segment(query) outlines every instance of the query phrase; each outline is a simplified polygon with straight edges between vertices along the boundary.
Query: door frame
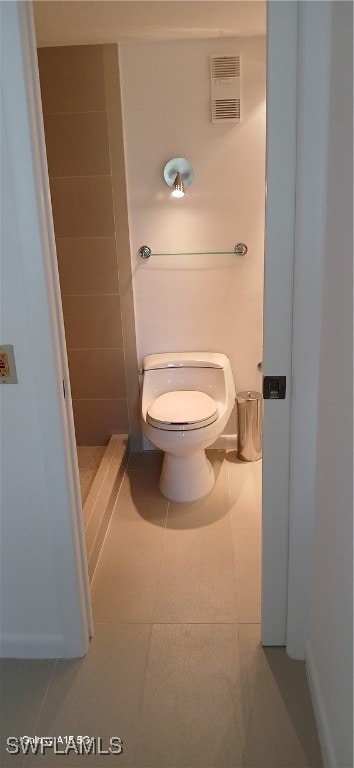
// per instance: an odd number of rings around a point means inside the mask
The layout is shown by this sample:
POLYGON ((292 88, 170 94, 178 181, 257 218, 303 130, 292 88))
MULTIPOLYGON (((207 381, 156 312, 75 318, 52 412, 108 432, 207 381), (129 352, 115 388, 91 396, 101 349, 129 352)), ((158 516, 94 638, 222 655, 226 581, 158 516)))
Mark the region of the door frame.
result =
POLYGON ((332 14, 333 2, 290 2, 268 2, 267 177, 268 187, 266 221, 265 298, 265 375, 289 375, 286 401, 265 401, 265 429, 263 503, 263 598, 262 641, 264 645, 285 645, 291 658, 304 659, 309 631, 310 599, 315 497, 317 417, 324 241, 325 237, 332 14))
MULTIPOLYGON (((56 250, 45 142, 42 106, 39 79, 35 31, 32 2, 20 2, 13 3, 17 9, 23 70, 27 104, 31 147, 42 251, 42 255, 47 291, 47 298, 50 315, 55 364, 58 380, 57 388, 64 445, 63 465, 67 481, 67 493, 70 505, 70 522, 68 526, 65 520, 59 520, 56 509, 48 508, 48 516, 53 542, 53 555, 57 577, 57 591, 60 608, 61 627, 66 655, 70 658, 83 655, 87 652, 89 640, 93 633, 93 627, 82 511, 82 507, 68 364, 56 250), (71 540, 72 547, 66 549, 65 560, 57 541, 64 541, 65 536, 67 541, 71 540)), ((16 153, 16 135, 13 131, 12 146, 12 151, 16 153)), ((27 290, 33 293, 33 282, 28 281, 27 290)))
POLYGON ((264 400, 263 461, 262 546, 262 645, 286 645, 287 627, 287 600, 288 586, 290 447, 293 291, 293 279, 295 224, 296 139, 297 91, 298 3, 291 0, 287 2, 269 2, 267 8, 267 96, 266 141, 266 199, 264 301, 264 340, 263 375, 286 376, 286 397, 282 400, 264 400))
MULTIPOLYGON (((294 593, 294 583, 301 581, 302 563, 296 543, 296 525, 289 528, 289 502, 295 521, 294 490, 299 479, 301 467, 291 477, 292 455, 302 436, 301 430, 295 430, 296 441, 292 443, 291 424, 297 424, 298 400, 292 402, 292 383, 294 376, 292 369, 293 330, 296 324, 293 314, 293 280, 296 237, 296 194, 298 94, 298 42, 300 5, 296 0, 285 0, 281 3, 268 3, 267 45, 268 49, 267 84, 267 194, 266 203, 264 333, 264 375, 287 375, 287 395, 284 401, 266 401, 264 411, 263 512, 262 641, 264 645, 291 645, 295 623, 289 624, 288 601, 294 593), (289 573, 289 550, 292 555, 289 573)), ((55 351, 59 371, 64 371, 67 378, 67 395, 63 429, 67 434, 65 462, 71 466, 72 523, 80 544, 75 551, 83 588, 78 596, 92 632, 92 625, 87 577, 87 565, 84 554, 84 538, 79 497, 79 484, 65 340, 58 274, 55 259, 55 246, 47 170, 32 5, 19 2, 23 47, 37 135, 32 137, 34 152, 38 160, 36 169, 38 185, 46 201, 42 209, 42 227, 49 245, 46 249, 48 292, 52 309, 52 323, 57 342, 55 351)), ((302 626, 296 645, 298 657, 302 658, 307 632, 306 626, 302 626)), ((299 291, 295 308, 298 313, 302 310, 299 291)), ((302 594, 310 586, 302 580, 302 594)))

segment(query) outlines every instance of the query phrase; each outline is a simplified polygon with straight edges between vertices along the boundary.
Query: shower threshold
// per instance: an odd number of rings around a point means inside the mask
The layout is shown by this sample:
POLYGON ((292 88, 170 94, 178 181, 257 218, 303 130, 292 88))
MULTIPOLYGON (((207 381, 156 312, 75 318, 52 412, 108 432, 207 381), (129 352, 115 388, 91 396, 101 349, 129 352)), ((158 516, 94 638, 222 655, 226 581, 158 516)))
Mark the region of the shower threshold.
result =
POLYGON ((83 504, 83 514, 89 581, 91 582, 116 499, 123 477, 129 454, 129 437, 125 434, 118 434, 111 437, 100 462, 87 496, 83 504))

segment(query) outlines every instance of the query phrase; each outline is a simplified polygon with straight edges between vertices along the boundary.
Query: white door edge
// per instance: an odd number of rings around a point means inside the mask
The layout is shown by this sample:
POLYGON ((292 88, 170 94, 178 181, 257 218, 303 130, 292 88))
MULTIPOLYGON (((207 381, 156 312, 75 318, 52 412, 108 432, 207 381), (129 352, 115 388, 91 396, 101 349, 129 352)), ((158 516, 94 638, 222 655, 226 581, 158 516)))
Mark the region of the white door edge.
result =
POLYGON ((296 134, 297 104, 298 10, 298 2, 267 3, 267 82, 266 201, 263 374, 274 376, 286 376, 286 399, 264 401, 263 484, 262 561, 262 645, 285 645, 287 626, 290 444, 291 364, 294 244, 295 222, 296 134))
MULTIPOLYGON (((75 434, 61 299, 47 165, 35 35, 32 3, 17 2, 19 18, 25 82, 31 125, 31 141, 35 166, 35 173, 43 250, 43 257, 48 289, 48 298, 52 322, 52 333, 56 365, 59 382, 64 382, 65 392, 61 402, 62 425, 65 442, 65 460, 68 481, 71 511, 71 531, 76 561, 74 570, 76 575, 72 587, 77 593, 75 597, 79 610, 76 621, 67 609, 65 590, 61 590, 60 579, 58 585, 58 594, 63 622, 64 640, 68 656, 81 655, 87 651, 89 637, 93 635, 93 628, 83 524, 80 485, 77 461, 75 434)), ((59 575, 63 568, 63 562, 56 562, 56 571, 59 575)), ((56 537, 56 521, 52 521, 53 536, 56 537)), ((59 558, 54 540, 53 545, 54 557, 59 558)))

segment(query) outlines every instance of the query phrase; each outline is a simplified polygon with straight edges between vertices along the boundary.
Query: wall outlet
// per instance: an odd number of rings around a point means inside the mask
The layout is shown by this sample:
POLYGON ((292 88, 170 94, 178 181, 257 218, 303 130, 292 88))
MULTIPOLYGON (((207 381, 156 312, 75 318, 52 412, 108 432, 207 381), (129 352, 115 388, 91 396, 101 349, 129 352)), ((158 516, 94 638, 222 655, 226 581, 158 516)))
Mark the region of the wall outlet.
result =
POLYGON ((13 345, 2 345, 0 348, 0 384, 14 384, 18 383, 16 369, 13 345))

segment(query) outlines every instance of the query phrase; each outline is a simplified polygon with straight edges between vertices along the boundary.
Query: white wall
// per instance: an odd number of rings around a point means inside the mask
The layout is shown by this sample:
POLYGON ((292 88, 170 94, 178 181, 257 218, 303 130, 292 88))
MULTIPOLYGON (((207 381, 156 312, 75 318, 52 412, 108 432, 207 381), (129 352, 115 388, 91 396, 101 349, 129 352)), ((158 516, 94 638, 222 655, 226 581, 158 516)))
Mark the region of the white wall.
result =
POLYGON ((119 45, 122 89, 123 117, 138 352, 139 361, 149 352, 211 350, 225 352, 231 359, 237 389, 261 389, 261 378, 256 366, 262 358, 262 338, 265 172, 265 38, 240 38, 182 42, 126 43, 119 45), (210 93, 209 56, 237 53, 241 54, 242 90, 242 122, 237 124, 212 125, 210 115, 210 93), (166 162, 177 155, 187 157, 193 165, 195 177, 184 198, 175 201, 163 180, 163 169, 166 162), (139 246, 147 244, 156 252, 183 251, 230 251, 237 242, 245 242, 250 250, 245 258, 234 255, 170 256, 152 256, 146 263, 136 257, 139 246))
POLYGON ((40 186, 40 134, 31 138, 36 106, 32 84, 39 94, 35 68, 36 56, 29 4, 1 3, 2 96, 1 109, 2 140, 1 157, 2 180, 1 307, 1 342, 14 345, 18 384, 1 386, 1 610, 0 635, 1 655, 9 657, 34 657, 81 656, 88 647, 87 615, 84 604, 85 587, 79 521, 73 517, 74 497, 73 479, 67 458, 68 440, 62 382, 66 372, 58 362, 58 322, 53 305, 53 284, 49 280, 45 237, 51 233, 45 229, 45 200, 49 198, 47 177, 40 186))
POLYGON ((345 2, 332 2, 331 72, 327 210, 322 309, 318 415, 315 527, 314 531, 313 576, 310 616, 310 629, 307 660, 326 766, 346 768, 353 765, 352 739, 353 725, 353 657, 352 634, 353 582, 352 557, 353 552, 352 461, 353 427, 352 412, 352 367, 353 241, 352 218, 353 190, 352 167, 353 133, 352 92, 352 4, 345 2))

